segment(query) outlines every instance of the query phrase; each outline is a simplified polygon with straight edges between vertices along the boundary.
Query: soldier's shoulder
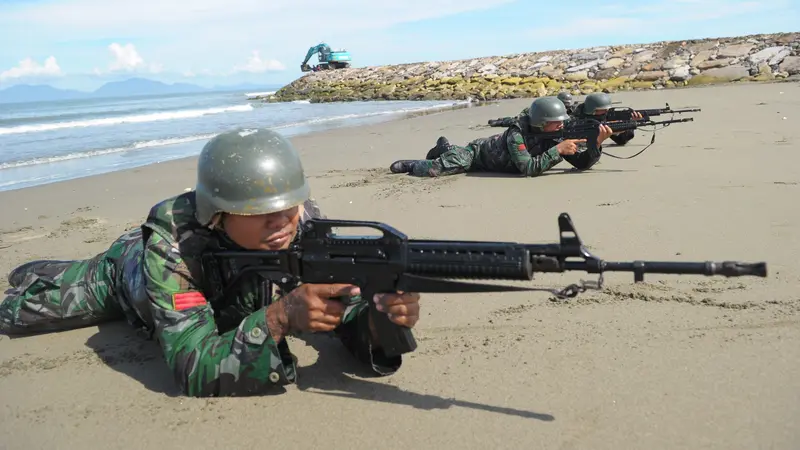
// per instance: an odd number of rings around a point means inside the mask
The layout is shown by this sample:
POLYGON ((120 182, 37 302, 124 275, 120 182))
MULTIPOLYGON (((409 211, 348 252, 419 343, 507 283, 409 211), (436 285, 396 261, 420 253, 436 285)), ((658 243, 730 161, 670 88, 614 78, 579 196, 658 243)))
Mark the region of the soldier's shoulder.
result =
POLYGON ((503 135, 503 143, 505 148, 510 149, 513 147, 515 151, 520 148, 518 147, 525 144, 525 138, 522 132, 520 127, 517 125, 513 125, 507 129, 503 135))
POLYGON ((146 220, 145 225, 150 228, 160 232, 159 234, 166 235, 177 236, 187 229, 194 229, 199 227, 200 225, 196 218, 196 214, 195 191, 190 191, 163 200, 152 206, 146 220))
POLYGON ((523 133, 521 128, 519 124, 515 124, 507 128, 504 134, 506 137, 511 139, 515 141, 521 141, 523 138, 523 133))

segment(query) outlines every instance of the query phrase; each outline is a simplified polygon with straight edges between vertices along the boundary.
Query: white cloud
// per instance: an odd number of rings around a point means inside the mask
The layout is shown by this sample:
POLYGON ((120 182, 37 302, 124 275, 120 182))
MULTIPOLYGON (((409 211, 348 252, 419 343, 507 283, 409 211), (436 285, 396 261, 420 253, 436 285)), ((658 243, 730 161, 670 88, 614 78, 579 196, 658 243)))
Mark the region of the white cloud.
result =
POLYGON ((146 63, 134 45, 130 43, 123 45, 115 42, 109 45, 108 49, 112 56, 112 60, 109 65, 106 71, 95 68, 94 71, 95 75, 101 76, 105 74, 114 73, 147 72, 157 74, 163 72, 163 65, 158 63, 146 63))
POLYGON ((114 58, 109 67, 109 71, 131 71, 140 68, 144 65, 144 59, 139 54, 134 45, 129 43, 123 46, 117 43, 111 43, 108 48, 114 58))
POLYGON ((261 59, 259 50, 253 50, 251 55, 244 65, 238 65, 233 68, 232 73, 239 73, 243 72, 254 73, 261 73, 275 71, 282 71, 286 69, 285 65, 280 62, 280 61, 272 59, 261 59))
POLYGON ((63 74, 54 55, 45 59, 44 64, 40 64, 31 58, 26 58, 20 61, 18 65, 0 73, 0 82, 17 79, 40 77, 49 77, 62 76, 63 74))

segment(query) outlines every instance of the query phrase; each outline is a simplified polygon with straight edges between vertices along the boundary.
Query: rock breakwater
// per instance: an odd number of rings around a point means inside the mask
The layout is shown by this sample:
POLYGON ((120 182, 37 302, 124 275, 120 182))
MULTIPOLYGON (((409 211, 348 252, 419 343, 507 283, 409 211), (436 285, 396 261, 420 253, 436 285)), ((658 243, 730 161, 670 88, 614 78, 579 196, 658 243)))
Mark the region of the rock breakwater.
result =
POLYGON ((470 98, 481 100, 544 96, 567 90, 577 94, 586 94, 597 91, 614 92, 621 90, 659 89, 733 82, 759 82, 800 77, 800 32, 682 41, 666 41, 648 44, 596 47, 587 49, 551 51, 449 61, 404 64, 313 72, 298 79, 263 100, 270 102, 304 100, 326 102, 372 100, 464 100, 470 98))

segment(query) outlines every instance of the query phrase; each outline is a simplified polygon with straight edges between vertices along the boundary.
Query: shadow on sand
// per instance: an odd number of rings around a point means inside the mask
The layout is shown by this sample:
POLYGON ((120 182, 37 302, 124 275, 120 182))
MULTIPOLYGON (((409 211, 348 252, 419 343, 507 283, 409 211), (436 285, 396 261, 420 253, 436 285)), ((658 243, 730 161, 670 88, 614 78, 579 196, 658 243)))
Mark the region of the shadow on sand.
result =
MULTIPOLYGON (((572 174, 581 174, 581 175, 597 173, 635 172, 637 170, 615 169, 603 169, 593 168, 589 170, 583 171, 573 168, 553 168, 535 178, 557 175, 572 174)), ((468 177, 499 178, 523 178, 520 174, 489 172, 469 172, 465 174, 468 177)))
POLYGON ((396 386, 366 380, 354 377, 375 377, 368 369, 359 364, 335 338, 324 335, 307 335, 299 338, 318 351, 318 359, 313 365, 298 368, 298 389, 324 395, 405 405, 424 410, 445 409, 455 406, 551 422, 556 419, 552 415, 500 406, 496 406, 427 394, 420 394, 404 390, 396 386))
MULTIPOLYGON (((455 406, 543 421, 555 421, 554 416, 536 412, 411 392, 392 385, 366 380, 375 376, 358 362, 335 337, 322 334, 317 335, 307 334, 297 338, 318 351, 318 358, 314 364, 298 368, 297 388, 302 391, 324 395, 410 406, 422 410, 445 409, 455 406)), ((99 331, 85 342, 98 356, 109 367, 138 381, 147 389, 173 397, 182 396, 165 362, 157 342, 146 340, 140 336, 123 321, 98 325, 99 331)), ((264 392, 258 395, 272 395, 285 393, 286 389, 281 387, 264 392)))
POLYGON ((98 325, 98 332, 87 339, 86 346, 93 350, 101 361, 111 368, 136 380, 149 390, 172 397, 176 397, 182 395, 174 380, 171 372, 165 362, 160 348, 156 341, 147 340, 139 336, 126 322, 122 321, 98 325))

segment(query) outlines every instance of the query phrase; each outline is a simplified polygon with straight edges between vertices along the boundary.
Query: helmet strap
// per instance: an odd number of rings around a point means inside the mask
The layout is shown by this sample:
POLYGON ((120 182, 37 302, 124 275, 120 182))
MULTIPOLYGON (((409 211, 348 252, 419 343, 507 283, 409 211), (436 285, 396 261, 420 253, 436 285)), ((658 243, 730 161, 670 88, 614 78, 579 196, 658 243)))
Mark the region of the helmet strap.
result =
POLYGON ((206 226, 210 229, 222 229, 222 226, 221 226, 224 213, 218 212, 213 215, 208 225, 206 226))

